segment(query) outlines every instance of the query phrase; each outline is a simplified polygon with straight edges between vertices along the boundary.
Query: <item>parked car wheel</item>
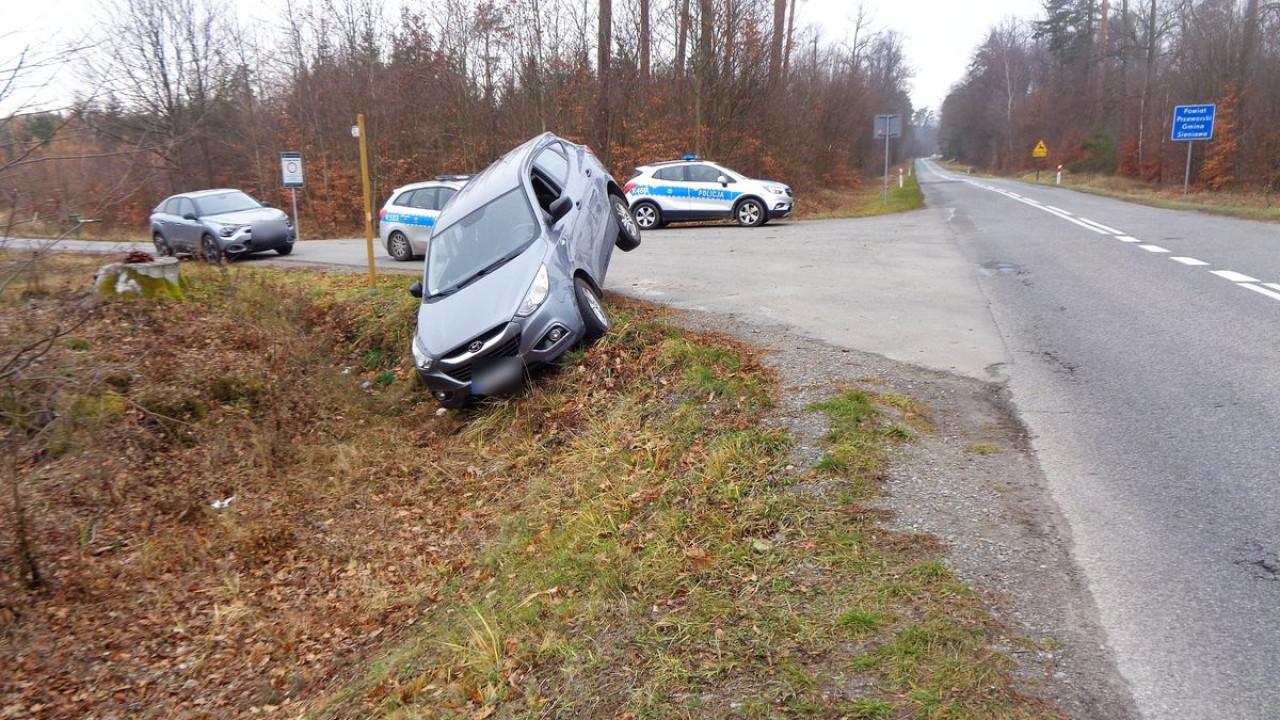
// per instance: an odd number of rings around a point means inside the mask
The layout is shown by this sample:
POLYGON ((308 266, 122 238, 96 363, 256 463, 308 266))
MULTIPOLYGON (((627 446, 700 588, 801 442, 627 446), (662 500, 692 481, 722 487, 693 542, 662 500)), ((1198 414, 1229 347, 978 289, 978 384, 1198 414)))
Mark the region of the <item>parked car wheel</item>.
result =
POLYGON ((615 195, 610 195, 610 201, 619 225, 619 233, 615 244, 622 251, 629 252, 639 246, 641 242, 640 230, 624 199, 615 195))
POLYGON ((735 210, 735 218, 739 225, 747 227, 756 227, 762 225, 767 218, 763 206, 759 201, 752 199, 746 199, 739 204, 735 210))
POLYGON ((611 323, 600 298, 590 284, 583 277, 575 277, 574 283, 577 305, 585 326, 584 340, 591 343, 603 336, 611 328, 611 323))
POLYGON ((641 230, 645 230, 659 228, 665 225, 662 216, 661 211, 656 204, 649 202, 639 202, 632 209, 632 214, 636 223, 641 230))
POLYGON ((286 256, 290 254, 293 250, 293 244, 281 246, 276 248, 276 252, 281 256, 286 256))
POLYGON ((217 241, 210 235, 207 234, 202 237, 201 244, 201 253, 205 261, 212 265, 220 265, 224 260, 224 255, 217 241))
POLYGON ((153 243, 158 256, 169 257, 174 256, 174 251, 165 239, 160 233, 155 233, 153 237, 153 243))
POLYGON ((413 259, 414 255, 411 244, 406 236, 398 230, 390 234, 387 241, 387 249, 390 256, 397 261, 409 261, 413 259))

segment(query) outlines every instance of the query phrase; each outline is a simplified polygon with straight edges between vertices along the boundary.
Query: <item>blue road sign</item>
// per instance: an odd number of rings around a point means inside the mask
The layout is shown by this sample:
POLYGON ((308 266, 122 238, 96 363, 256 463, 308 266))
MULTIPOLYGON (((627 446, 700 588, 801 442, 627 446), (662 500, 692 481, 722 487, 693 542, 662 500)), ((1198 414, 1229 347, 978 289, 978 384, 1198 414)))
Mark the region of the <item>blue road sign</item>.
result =
POLYGON ((1208 140, 1212 138, 1216 108, 1216 104, 1202 104, 1200 105, 1187 105, 1175 106, 1171 140, 1178 141, 1208 140))

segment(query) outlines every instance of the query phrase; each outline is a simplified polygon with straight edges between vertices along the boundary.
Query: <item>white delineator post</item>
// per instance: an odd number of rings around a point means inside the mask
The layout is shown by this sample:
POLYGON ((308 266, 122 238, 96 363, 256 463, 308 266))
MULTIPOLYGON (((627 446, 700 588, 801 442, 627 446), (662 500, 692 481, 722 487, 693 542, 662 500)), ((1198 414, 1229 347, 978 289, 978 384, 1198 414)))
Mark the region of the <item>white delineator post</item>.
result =
POLYGON ((1058 164, 1057 168, 1055 184, 1060 185, 1061 183, 1063 168, 1062 164, 1058 164))

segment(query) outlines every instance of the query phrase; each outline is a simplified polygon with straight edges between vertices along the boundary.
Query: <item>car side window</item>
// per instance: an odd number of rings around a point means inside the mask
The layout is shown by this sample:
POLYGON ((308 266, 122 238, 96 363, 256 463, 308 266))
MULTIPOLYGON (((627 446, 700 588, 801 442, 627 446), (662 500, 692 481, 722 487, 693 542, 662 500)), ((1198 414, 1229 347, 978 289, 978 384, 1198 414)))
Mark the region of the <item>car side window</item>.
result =
POLYGON ((413 196, 416 191, 414 190, 409 190, 398 194, 392 202, 392 204, 403 207, 409 207, 413 196))
POLYGON ((701 182, 714 183, 721 174, 717 169, 707 165, 692 165, 687 168, 689 181, 694 182, 701 182))
POLYGON ((184 216, 188 214, 197 214, 194 202, 188 198, 179 198, 178 200, 177 215, 184 216))
POLYGON ((178 207, 179 203, 177 198, 168 198, 163 202, 158 210, 161 213, 174 215, 178 214, 178 207))
POLYGON ((446 203, 458 192, 451 188, 443 187, 438 189, 438 201, 435 209, 443 209, 446 203))
POLYGON ((553 145, 545 149, 535 157, 530 175, 530 183, 540 206, 543 210, 550 212, 551 204, 562 194, 568 175, 568 161, 553 145))
POLYGON ((432 210, 438 209, 436 202, 437 192, 435 188, 423 188, 416 191, 410 201, 410 206, 417 209, 432 210))
POLYGON ((671 167, 661 168, 654 173, 654 177, 659 180, 676 181, 685 181, 685 177, 684 166, 671 167))
POLYGON ((545 173, 552 182, 563 188, 567 182, 569 168, 567 159, 556 145, 552 145, 540 152, 534 161, 535 167, 545 173))

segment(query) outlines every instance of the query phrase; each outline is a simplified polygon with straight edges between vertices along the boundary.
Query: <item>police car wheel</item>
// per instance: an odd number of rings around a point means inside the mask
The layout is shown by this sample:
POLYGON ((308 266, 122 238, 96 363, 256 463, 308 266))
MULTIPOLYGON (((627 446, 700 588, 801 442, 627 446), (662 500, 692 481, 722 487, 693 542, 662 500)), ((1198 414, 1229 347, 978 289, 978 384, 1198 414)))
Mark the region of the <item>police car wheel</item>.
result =
POLYGON ((610 328, 611 324, 601 300, 589 283, 581 277, 575 277, 574 282, 575 295, 579 311, 583 321, 585 330, 583 340, 590 343, 602 337, 610 328))
POLYGON ((763 206, 759 201, 752 199, 748 199, 741 202, 735 209, 735 218, 739 225, 747 227, 755 227, 763 224, 767 218, 763 206))
POLYGON ((621 251, 628 252, 639 246, 641 241, 640 230, 625 200, 615 195, 610 195, 610 201, 619 225, 619 229, 615 244, 621 251))
POLYGON ((661 227, 665 224, 662 219, 661 211, 656 204, 648 202, 642 202, 635 205, 632 209, 632 215, 636 223, 642 230, 646 230, 661 227))
POLYGON ((413 253, 412 248, 406 236, 398 230, 391 233, 388 239, 387 246, 388 252, 392 258, 398 261, 408 261, 413 259, 413 253))

